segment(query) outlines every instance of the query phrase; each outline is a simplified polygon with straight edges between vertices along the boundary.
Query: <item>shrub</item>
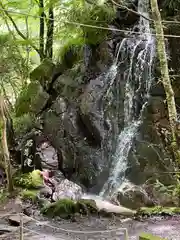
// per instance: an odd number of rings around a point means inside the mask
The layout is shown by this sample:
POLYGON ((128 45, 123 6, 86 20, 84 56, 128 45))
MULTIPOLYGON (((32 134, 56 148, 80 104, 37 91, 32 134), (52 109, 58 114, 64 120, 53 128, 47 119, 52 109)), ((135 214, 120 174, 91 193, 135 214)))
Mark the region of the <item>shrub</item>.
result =
POLYGON ((43 179, 40 174, 40 170, 35 170, 30 173, 21 174, 21 175, 14 178, 14 181, 15 185, 26 189, 36 189, 42 186, 43 184, 43 179))
POLYGON ((23 200, 29 200, 33 202, 35 202, 37 200, 37 196, 38 192, 37 190, 28 190, 26 189, 22 191, 21 194, 20 194, 23 200))

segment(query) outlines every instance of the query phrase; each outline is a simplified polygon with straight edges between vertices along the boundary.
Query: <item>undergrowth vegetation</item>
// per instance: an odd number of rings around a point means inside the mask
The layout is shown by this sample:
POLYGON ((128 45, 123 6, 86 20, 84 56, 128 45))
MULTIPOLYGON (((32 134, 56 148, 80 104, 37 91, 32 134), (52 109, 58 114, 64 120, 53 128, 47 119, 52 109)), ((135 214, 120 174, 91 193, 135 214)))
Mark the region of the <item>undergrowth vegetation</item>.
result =
POLYGON ((40 170, 35 170, 29 173, 21 174, 17 176, 14 177, 14 181, 15 185, 26 189, 39 189, 37 188, 42 187, 43 183, 43 179, 41 175, 40 174, 40 170))

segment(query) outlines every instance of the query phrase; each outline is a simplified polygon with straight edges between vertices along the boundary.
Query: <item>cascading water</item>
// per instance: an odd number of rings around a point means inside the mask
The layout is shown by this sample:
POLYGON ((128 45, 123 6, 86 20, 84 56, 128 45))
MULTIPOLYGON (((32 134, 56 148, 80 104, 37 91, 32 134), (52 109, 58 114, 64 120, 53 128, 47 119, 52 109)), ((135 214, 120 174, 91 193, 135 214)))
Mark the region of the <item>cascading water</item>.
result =
POLYGON ((138 29, 137 34, 130 34, 128 38, 124 38, 120 44, 118 49, 117 56, 117 60, 121 63, 125 64, 128 68, 124 73, 124 78, 126 81, 125 91, 124 108, 124 128, 122 132, 118 135, 116 150, 112 160, 111 168, 108 180, 105 183, 99 196, 106 197, 112 197, 112 196, 120 186, 125 178, 125 172, 127 168, 127 163, 128 156, 132 146, 133 140, 142 121, 142 113, 145 107, 148 100, 152 79, 152 69, 153 61, 155 54, 155 41, 151 34, 150 24, 148 18, 149 0, 139 0, 138 7, 138 12, 141 14, 138 25, 133 29, 133 32, 138 29))

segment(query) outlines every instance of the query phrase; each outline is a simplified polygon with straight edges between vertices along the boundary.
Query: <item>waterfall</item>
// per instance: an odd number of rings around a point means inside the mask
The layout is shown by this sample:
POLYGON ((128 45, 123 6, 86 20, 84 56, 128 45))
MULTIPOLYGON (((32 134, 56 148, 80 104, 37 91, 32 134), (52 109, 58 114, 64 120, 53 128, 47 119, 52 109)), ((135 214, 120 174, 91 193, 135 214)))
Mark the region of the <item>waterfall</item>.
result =
MULTIPOLYGON (((142 122, 142 114, 145 107, 148 101, 149 95, 149 91, 151 86, 152 80, 152 69, 153 61, 155 54, 155 41, 151 33, 150 24, 148 19, 147 21, 148 16, 149 0, 139 0, 138 7, 138 12, 147 18, 140 16, 138 24, 134 28, 139 30, 137 34, 131 34, 126 38, 123 39, 118 48, 116 62, 118 61, 121 63, 126 64, 127 69, 124 73, 123 77, 126 82, 125 90, 124 109, 124 129, 120 133, 117 139, 117 142, 115 154, 113 154, 112 159, 111 167, 108 180, 105 183, 100 193, 100 196, 107 197, 111 197, 116 191, 118 189, 125 178, 125 172, 128 166, 128 156, 130 151, 135 137, 142 122)), ((133 33, 136 30, 132 29, 133 33)))

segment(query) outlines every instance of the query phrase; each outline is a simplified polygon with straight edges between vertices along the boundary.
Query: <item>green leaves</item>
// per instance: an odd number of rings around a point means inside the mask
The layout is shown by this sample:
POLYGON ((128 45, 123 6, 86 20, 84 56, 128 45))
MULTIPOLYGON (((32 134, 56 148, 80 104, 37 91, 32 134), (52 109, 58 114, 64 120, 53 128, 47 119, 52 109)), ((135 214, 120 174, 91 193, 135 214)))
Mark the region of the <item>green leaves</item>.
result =
POLYGON ((26 113, 31 110, 27 106, 30 102, 29 94, 32 94, 22 85, 27 84, 29 72, 33 67, 36 67, 40 59, 39 57, 40 53, 39 49, 40 43, 39 31, 40 27, 40 16, 43 10, 44 12, 44 45, 47 41, 48 15, 49 9, 53 4, 54 14, 54 23, 53 40, 54 44, 53 49, 56 57, 55 61, 59 60, 59 56, 62 59, 68 48, 73 46, 73 48, 78 54, 74 62, 81 61, 83 57, 82 50, 84 43, 97 44, 107 38, 107 31, 95 28, 93 26, 106 27, 110 23, 114 16, 114 9, 104 1, 98 0, 87 1, 83 0, 71 0, 67 1, 61 0, 44 0, 43 5, 43 9, 39 7, 39 0, 2 0, 0 3, 1 7, 0 14, 1 29, 3 29, 4 34, 0 34, 0 75, 1 79, 0 86, 4 88, 7 94, 6 95, 18 97, 19 96, 17 103, 21 100, 22 104, 19 108, 18 112, 26 113), (79 24, 93 25, 92 28, 86 26, 78 25, 79 24), (35 59, 32 61, 32 55, 36 53, 35 59))
POLYGON ((103 5, 91 4, 84 3, 84 5, 80 4, 82 5, 76 6, 71 8, 69 12, 68 19, 70 21, 78 22, 82 24, 89 25, 91 25, 91 27, 86 26, 82 26, 83 33, 86 38, 86 42, 92 44, 96 44, 101 42, 106 39, 107 33, 108 32, 104 29, 97 29, 96 26, 99 27, 107 27, 109 22, 110 23, 115 15, 115 13, 113 9, 110 5, 106 4, 103 5))

